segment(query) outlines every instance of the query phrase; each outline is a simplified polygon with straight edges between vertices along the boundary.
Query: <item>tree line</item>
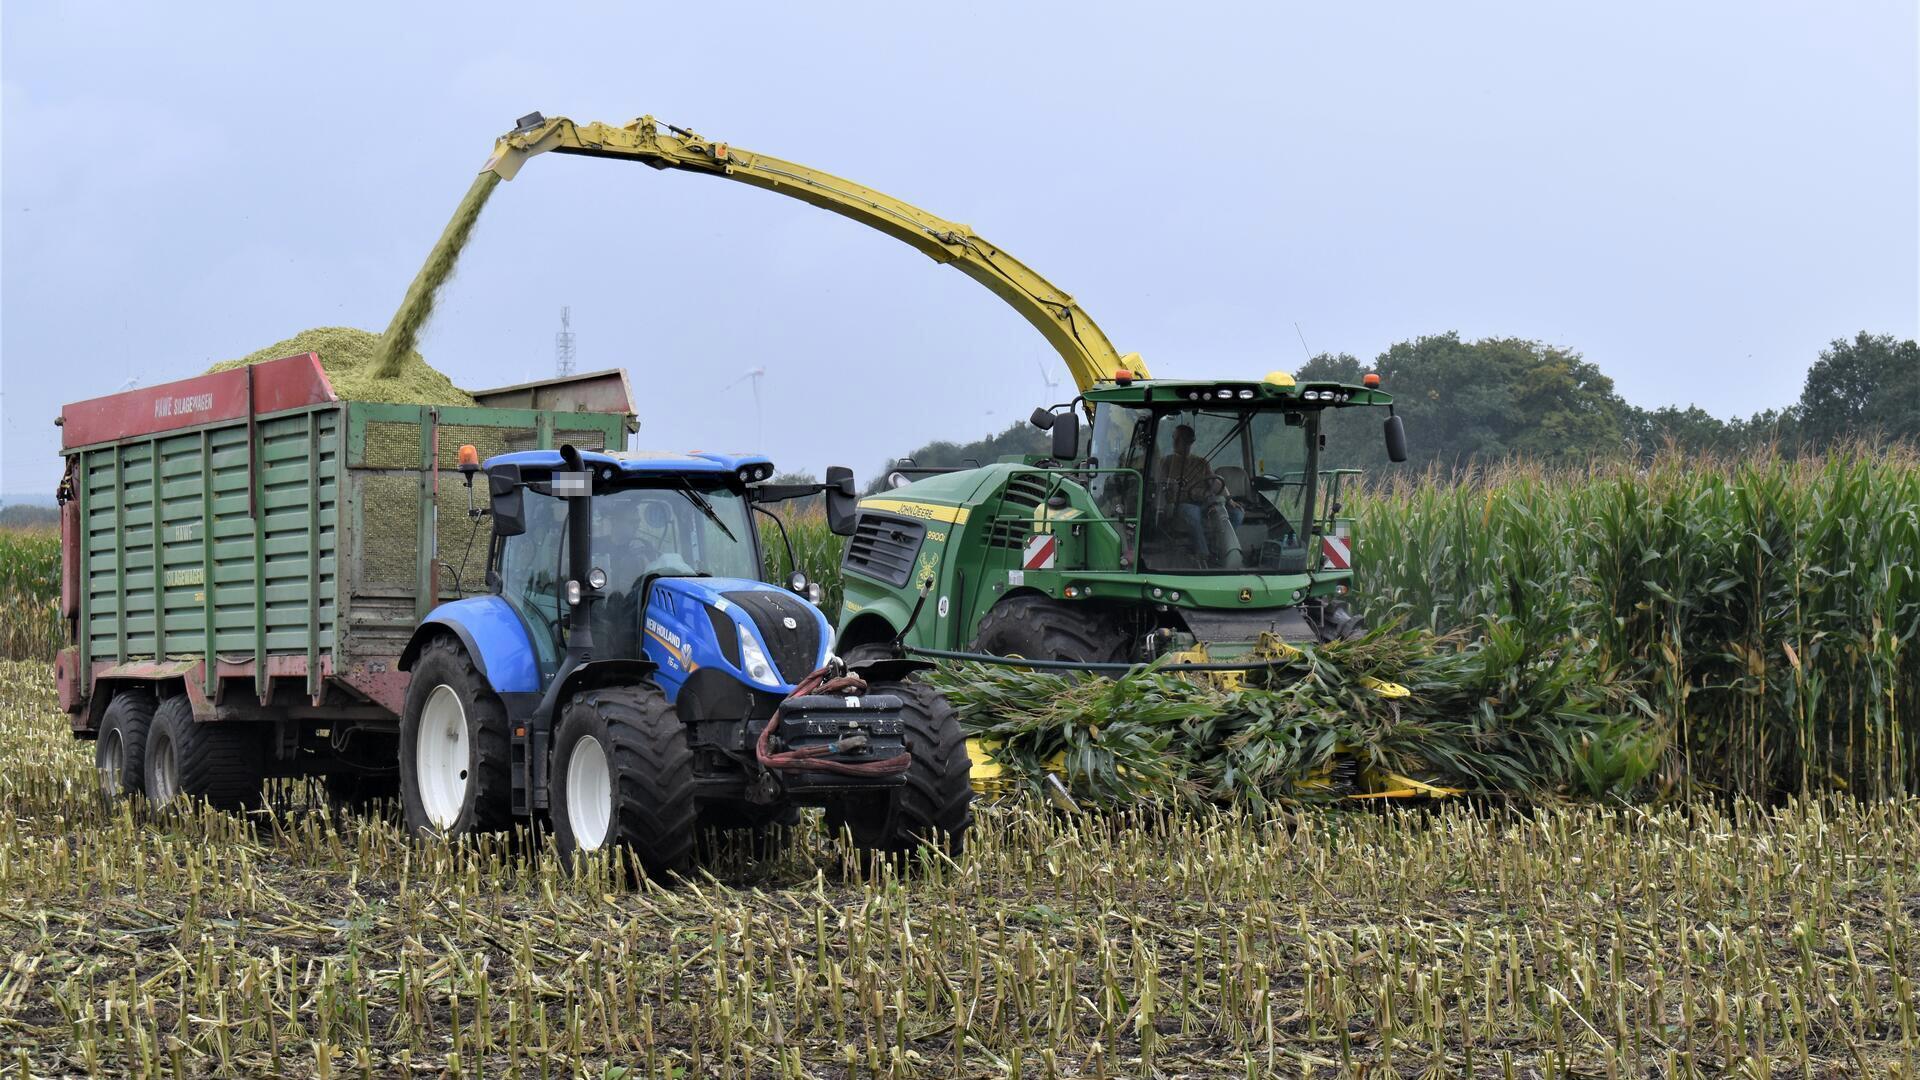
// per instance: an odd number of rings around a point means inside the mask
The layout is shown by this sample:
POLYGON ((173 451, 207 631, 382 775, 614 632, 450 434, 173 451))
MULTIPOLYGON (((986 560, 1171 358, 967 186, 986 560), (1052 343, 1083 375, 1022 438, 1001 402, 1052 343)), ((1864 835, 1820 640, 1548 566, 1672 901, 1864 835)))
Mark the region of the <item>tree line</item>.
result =
MULTIPOLYGON (((1367 374, 1379 374, 1406 426, 1413 455, 1406 465, 1390 466, 1385 457, 1378 409, 1335 410, 1325 419, 1328 447, 1323 465, 1373 470, 1453 468, 1518 456, 1548 463, 1577 463, 1597 459, 1648 458, 1669 447, 1688 453, 1737 455, 1768 447, 1789 455, 1846 441, 1920 440, 1920 343, 1862 331, 1851 339, 1836 339, 1814 359, 1795 402, 1742 418, 1720 419, 1695 405, 1643 408, 1622 400, 1609 376, 1575 350, 1514 337, 1464 340, 1454 331, 1395 344, 1369 363, 1345 353, 1316 355, 1295 373, 1298 380, 1360 384, 1367 374)), ((970 442, 934 441, 907 454, 919 466, 990 464, 1004 456, 1044 453, 1046 435, 1021 420, 998 434, 970 442)), ((868 488, 884 486, 884 470, 868 488)))

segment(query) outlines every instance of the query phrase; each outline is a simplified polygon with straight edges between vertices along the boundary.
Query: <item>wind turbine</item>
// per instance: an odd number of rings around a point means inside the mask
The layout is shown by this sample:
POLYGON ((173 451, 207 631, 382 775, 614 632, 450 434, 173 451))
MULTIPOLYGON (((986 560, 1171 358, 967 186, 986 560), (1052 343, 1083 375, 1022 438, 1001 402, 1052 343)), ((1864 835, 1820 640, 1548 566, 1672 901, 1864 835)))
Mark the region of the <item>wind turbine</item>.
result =
POLYGON ((1053 372, 1045 360, 1036 359, 1042 379, 1049 391, 1049 401, 1053 391, 1057 389, 1060 384, 1060 379, 1053 372))
POLYGON ((767 370, 762 366, 750 369, 727 385, 726 389, 731 389, 743 382, 750 381, 755 405, 756 439, 753 449, 758 452, 764 452, 764 437, 762 416, 761 381, 767 370))

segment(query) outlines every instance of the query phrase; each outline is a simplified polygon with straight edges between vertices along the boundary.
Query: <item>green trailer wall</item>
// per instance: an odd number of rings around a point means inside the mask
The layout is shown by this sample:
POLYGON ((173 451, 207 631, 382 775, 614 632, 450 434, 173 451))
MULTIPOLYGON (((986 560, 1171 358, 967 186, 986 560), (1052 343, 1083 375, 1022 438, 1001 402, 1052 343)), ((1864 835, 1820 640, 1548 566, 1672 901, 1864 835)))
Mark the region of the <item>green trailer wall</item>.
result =
POLYGON ((198 712, 209 719, 237 684, 249 683, 259 704, 296 692, 312 704, 345 699, 397 709, 406 681, 393 665, 418 619, 440 599, 481 591, 487 527, 471 518, 457 454, 462 443, 474 444, 482 455, 571 443, 586 448, 622 447, 628 419, 622 414, 333 402, 69 449, 68 551, 70 646, 62 658, 73 689, 62 692, 80 728, 92 728, 99 709, 88 707, 98 679, 177 677, 187 681, 198 712))

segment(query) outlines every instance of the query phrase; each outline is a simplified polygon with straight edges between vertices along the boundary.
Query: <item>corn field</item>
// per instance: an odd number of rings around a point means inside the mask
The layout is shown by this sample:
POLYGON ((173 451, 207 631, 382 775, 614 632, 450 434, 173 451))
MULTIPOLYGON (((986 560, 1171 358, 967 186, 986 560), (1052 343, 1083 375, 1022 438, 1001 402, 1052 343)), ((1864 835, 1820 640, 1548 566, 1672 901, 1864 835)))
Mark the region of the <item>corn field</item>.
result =
POLYGON ((1667 456, 1643 471, 1610 465, 1571 475, 1508 466, 1461 484, 1403 483, 1355 499, 1360 528, 1357 573, 1364 608, 1375 622, 1394 617, 1439 631, 1500 632, 1586 650, 1632 681, 1665 729, 1670 777, 1679 790, 1759 795, 1837 789, 1871 796, 1920 792, 1920 649, 1920 465, 1909 451, 1860 451, 1809 459, 1714 462, 1667 456))
POLYGON ((58 596, 59 546, 57 529, 0 529, 0 659, 49 658, 64 643, 57 605, 58 596))
POLYGON ((543 840, 525 834, 452 844, 411 842, 390 818, 335 816, 302 787, 280 786, 267 810, 250 816, 102 803, 86 746, 69 738, 43 663, 0 662, 0 945, 0 1042, 8 1075, 185 1076, 863 1077, 1268 1076, 1915 1076, 1920 1060, 1915 980, 1920 970, 1920 800, 1797 799, 1770 808, 1746 801, 1637 810, 1581 805, 1517 811, 1454 805, 1422 813, 1175 813, 1063 818, 1020 806, 986 806, 965 856, 872 872, 809 820, 767 861, 723 850, 703 879, 671 889, 628 886, 625 868, 600 858, 562 868, 543 840))

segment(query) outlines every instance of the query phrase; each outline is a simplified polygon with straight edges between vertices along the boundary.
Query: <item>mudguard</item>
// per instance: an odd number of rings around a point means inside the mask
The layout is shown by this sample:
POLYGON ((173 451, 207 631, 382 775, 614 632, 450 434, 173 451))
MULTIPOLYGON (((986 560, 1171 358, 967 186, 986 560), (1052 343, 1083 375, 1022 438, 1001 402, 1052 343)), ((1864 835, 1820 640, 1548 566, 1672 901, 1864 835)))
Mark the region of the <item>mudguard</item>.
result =
POLYGON ((433 609, 416 629, 399 660, 400 670, 410 670, 426 640, 442 632, 450 631, 458 637, 483 677, 497 693, 538 693, 542 688, 536 654, 523 622, 503 598, 491 595, 468 598, 443 604, 433 609))

